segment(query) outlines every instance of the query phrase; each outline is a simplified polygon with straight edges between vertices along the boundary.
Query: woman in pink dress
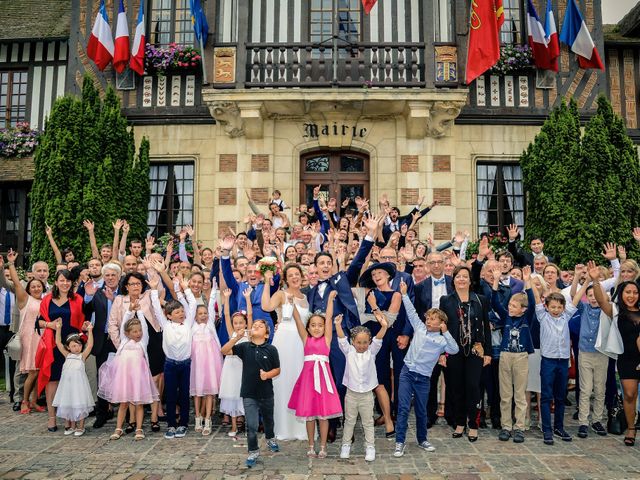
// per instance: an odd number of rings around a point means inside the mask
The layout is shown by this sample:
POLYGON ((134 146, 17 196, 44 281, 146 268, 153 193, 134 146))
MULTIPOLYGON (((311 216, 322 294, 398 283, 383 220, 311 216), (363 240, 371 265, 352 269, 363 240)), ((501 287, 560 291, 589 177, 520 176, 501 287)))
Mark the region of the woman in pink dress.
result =
POLYGON ((24 393, 20 413, 25 414, 30 413, 32 409, 41 412, 46 411, 45 407, 40 406, 36 403, 37 395, 36 389, 33 388, 38 375, 38 370, 35 365, 35 358, 40 336, 34 327, 39 313, 41 299, 45 289, 43 282, 37 279, 30 280, 24 288, 21 283, 14 264, 19 253, 10 250, 7 255, 10 275, 15 289, 15 294, 20 314, 19 336, 21 345, 20 372, 27 375, 24 385, 24 393))
POLYGON ((306 421, 307 435, 309 444, 308 457, 316 457, 314 442, 315 434, 315 420, 319 421, 320 445, 320 450, 317 456, 324 459, 327 455, 326 447, 329 425, 328 420, 342 415, 342 409, 339 396, 329 366, 329 352, 331 343, 333 326, 332 321, 334 299, 337 295, 337 291, 333 290, 329 293, 326 315, 312 314, 308 321, 306 328, 300 317, 299 312, 294 307, 293 314, 299 334, 304 344, 304 363, 302 371, 293 389, 288 405, 290 409, 294 410, 297 417, 306 421))

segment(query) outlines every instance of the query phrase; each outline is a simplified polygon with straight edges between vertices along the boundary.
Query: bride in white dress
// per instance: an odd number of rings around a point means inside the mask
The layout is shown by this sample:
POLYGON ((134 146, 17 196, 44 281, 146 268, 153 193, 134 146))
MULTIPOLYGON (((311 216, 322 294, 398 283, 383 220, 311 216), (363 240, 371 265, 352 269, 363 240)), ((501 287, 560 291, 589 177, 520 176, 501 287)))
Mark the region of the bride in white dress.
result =
POLYGON ((305 324, 310 316, 308 303, 306 297, 300 290, 302 282, 302 271, 299 265, 291 264, 284 269, 283 278, 287 286, 287 291, 280 290, 271 297, 268 286, 273 276, 272 272, 265 272, 265 286, 262 297, 262 310, 267 311, 276 311, 278 316, 278 325, 271 344, 278 349, 281 370, 280 375, 273 379, 274 399, 274 432, 277 440, 307 440, 307 435, 305 422, 299 421, 287 406, 294 386, 303 367, 304 359, 304 347, 292 317, 294 303, 300 315, 302 320, 305 324))

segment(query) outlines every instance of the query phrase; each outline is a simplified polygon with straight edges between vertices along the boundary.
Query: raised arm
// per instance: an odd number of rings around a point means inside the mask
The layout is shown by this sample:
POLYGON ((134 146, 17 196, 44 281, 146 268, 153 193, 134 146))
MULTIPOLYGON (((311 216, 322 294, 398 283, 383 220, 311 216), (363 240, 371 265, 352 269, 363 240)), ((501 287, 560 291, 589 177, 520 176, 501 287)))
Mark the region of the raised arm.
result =
MULTIPOLYGON (((294 303, 293 310, 293 316, 299 335, 302 340, 303 344, 305 343, 308 336, 308 333, 300 317, 300 315, 295 304, 294 303)), ((327 321, 331 322, 330 320, 326 320, 327 321)))
POLYGON ((225 288, 221 290, 224 307, 223 308, 225 320, 225 324, 229 338, 231 338, 234 331, 232 323, 230 307, 230 300, 232 292, 229 288, 225 288))
POLYGON ((126 246, 127 238, 130 228, 130 226, 126 220, 123 220, 122 233, 122 237, 121 237, 119 246, 118 253, 119 258, 122 257, 126 256, 126 246))
POLYGON ((264 288, 262 289, 261 304, 262 309, 266 312, 271 312, 275 310, 281 303, 281 296, 276 292, 272 297, 270 285, 273 278, 273 272, 270 270, 266 270, 263 276, 264 278, 264 288))
POLYGON ((53 236, 52 229, 49 225, 46 225, 45 231, 50 244, 54 254, 57 264, 61 264, 63 261, 61 253, 57 245, 53 236))
POLYGON ((112 259, 117 259, 118 257, 119 234, 120 229, 121 229, 123 224, 123 220, 118 219, 112 224, 114 231, 112 246, 112 259))
POLYGON ((324 323, 325 331, 325 340, 328 347, 330 347, 332 338, 333 330, 333 322, 334 302, 337 296, 338 291, 334 290, 330 290, 327 301, 327 308, 325 316, 325 325, 324 323))
POLYGON ((91 220, 85 219, 83 222, 83 226, 87 229, 89 237, 92 255, 92 257, 96 258, 100 258, 99 256, 99 252, 95 236, 94 228, 94 224, 91 220))
MULTIPOLYGON (((11 280, 14 286, 14 290, 18 305, 19 309, 23 309, 28 300, 29 295, 23 287, 15 267, 15 261, 18 255, 19 254, 11 249, 7 254, 7 258, 11 280)), ((2 272, 2 260, 0 256, 0 275, 2 272)), ((3 277, 4 280, 4 274, 3 277)))
POLYGON ((415 308, 408 295, 408 286, 403 280, 400 284, 400 292, 402 296, 402 300, 408 320, 413 328, 415 330, 419 329, 420 325, 422 324, 415 308))
POLYGON ((69 353, 62 341, 61 331, 62 327, 62 320, 58 318, 55 322, 55 328, 56 332, 55 337, 56 345, 61 354, 66 358, 69 353))
POLYGON ((86 327, 87 335, 87 340, 86 344, 82 353, 82 357, 85 361, 91 353, 93 346, 94 342, 93 333, 94 324, 88 323, 86 327))
POLYGON ((595 298, 599 306, 602 310, 608 317, 612 318, 613 314, 613 307, 606 294, 603 290, 600 284, 599 279, 600 273, 599 268, 591 260, 588 264, 588 273, 592 281, 593 289, 595 298))

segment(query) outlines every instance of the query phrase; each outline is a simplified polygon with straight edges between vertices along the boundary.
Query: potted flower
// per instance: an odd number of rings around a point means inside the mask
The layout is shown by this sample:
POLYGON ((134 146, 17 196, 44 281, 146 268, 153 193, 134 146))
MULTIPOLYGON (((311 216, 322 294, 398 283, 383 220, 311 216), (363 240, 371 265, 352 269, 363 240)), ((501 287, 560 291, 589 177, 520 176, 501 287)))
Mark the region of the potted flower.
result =
POLYGON ((492 74, 505 75, 514 72, 527 70, 532 68, 534 64, 532 51, 529 45, 506 45, 501 47, 501 51, 499 60, 490 70, 492 74))
POLYGON ((28 122, 18 122, 15 127, 12 127, 0 129, 0 157, 13 158, 19 158, 29 156, 33 153, 38 144, 38 139, 41 133, 40 131, 31 129, 28 122))
POLYGON ((146 44, 145 51, 145 71, 148 73, 154 73, 159 76, 163 76, 170 72, 190 71, 195 70, 200 66, 202 58, 199 50, 192 47, 186 47, 172 43, 165 47, 156 47, 150 44, 146 44))

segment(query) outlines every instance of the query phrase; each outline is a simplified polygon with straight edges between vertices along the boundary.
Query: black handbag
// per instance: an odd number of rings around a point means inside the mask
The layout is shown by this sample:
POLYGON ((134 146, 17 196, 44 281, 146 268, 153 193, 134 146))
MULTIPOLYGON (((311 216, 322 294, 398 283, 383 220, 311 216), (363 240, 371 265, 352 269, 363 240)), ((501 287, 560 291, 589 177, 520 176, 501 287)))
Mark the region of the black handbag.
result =
POLYGON ((615 435, 622 435, 626 431, 627 427, 627 422, 626 417, 624 411, 622 397, 618 394, 615 399, 613 407, 609 411, 607 425, 607 429, 608 433, 615 435))

